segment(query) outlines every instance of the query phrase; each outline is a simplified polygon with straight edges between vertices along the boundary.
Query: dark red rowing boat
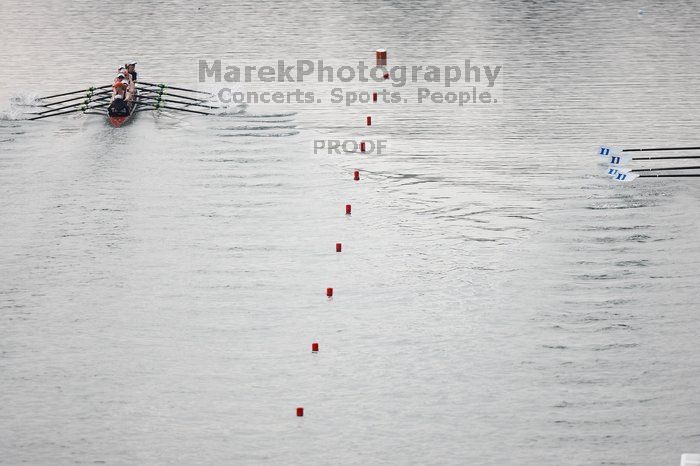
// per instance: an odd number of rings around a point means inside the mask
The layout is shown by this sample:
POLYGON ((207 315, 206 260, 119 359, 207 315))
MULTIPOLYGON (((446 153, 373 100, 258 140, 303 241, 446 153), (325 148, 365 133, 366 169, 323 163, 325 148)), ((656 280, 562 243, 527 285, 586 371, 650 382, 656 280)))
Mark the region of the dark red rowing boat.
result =
POLYGON ((115 127, 120 127, 130 120, 134 115, 136 109, 138 105, 138 97, 137 93, 131 101, 126 101, 126 107, 127 111, 126 114, 114 115, 110 114, 110 110, 108 108, 108 119, 110 123, 115 127))

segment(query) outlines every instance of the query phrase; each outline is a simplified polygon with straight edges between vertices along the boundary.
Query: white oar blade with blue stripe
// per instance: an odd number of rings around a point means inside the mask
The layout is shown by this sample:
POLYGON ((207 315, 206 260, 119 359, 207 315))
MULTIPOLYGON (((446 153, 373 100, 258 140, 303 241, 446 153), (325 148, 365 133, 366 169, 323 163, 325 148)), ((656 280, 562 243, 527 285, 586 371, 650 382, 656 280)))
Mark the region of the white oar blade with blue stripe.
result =
POLYGON ((634 180, 639 177, 639 175, 635 173, 619 173, 613 177, 616 181, 623 182, 630 182, 634 180))
POLYGON ((600 146, 596 154, 602 157, 617 156, 621 153, 622 149, 616 148, 614 148, 610 146, 600 146))
POLYGON ((630 157, 624 157, 616 155, 612 155, 614 156, 608 156, 604 158, 601 158, 601 163, 603 163, 607 164, 611 166, 620 166, 625 164, 631 161, 633 159, 630 157))
POLYGON ((630 172, 630 169, 617 166, 611 166, 607 168, 606 174, 609 176, 614 177, 621 173, 625 174, 630 172))

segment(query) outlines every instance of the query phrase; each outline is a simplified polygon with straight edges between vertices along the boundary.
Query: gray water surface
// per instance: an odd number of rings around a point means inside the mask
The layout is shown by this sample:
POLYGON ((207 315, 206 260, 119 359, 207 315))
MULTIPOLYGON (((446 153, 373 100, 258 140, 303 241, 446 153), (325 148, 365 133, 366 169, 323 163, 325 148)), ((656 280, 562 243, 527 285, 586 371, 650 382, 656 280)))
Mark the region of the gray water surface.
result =
MULTIPOLYGON (((6 64, 0 84, 0 411, 0 463, 9 464, 261 464, 674 465, 682 452, 700 451, 700 360, 696 356, 700 326, 697 309, 700 250, 697 209, 700 187, 693 179, 640 180, 623 186, 604 177, 593 153, 602 142, 627 147, 698 145, 700 110, 699 5, 695 2, 308 2, 73 2, 5 0, 0 11, 0 60, 6 64), (55 93, 109 82, 117 64, 135 57, 143 80, 197 87, 197 61, 220 59, 226 64, 273 64, 279 59, 324 59, 338 63, 370 60, 378 47, 388 48, 390 64, 459 64, 465 59, 504 66, 503 104, 459 108, 445 104, 251 105, 221 117, 140 114, 130 125, 115 130, 99 117, 74 117, 28 122, 8 118, 11 96, 55 93), (313 155, 313 138, 360 138, 388 136, 391 150, 384 155, 313 155), (376 119, 371 129, 363 125, 367 113, 376 119), (320 354, 310 354, 311 342, 320 342, 320 354), (344 204, 353 204, 353 216, 344 216, 344 204), (325 287, 334 287, 334 299, 326 300, 325 287), (294 416, 296 406, 305 406, 304 418, 294 416), (363 171, 360 183, 351 179, 355 169, 363 171)), ((332 84, 308 82, 304 85, 325 97, 332 84)))

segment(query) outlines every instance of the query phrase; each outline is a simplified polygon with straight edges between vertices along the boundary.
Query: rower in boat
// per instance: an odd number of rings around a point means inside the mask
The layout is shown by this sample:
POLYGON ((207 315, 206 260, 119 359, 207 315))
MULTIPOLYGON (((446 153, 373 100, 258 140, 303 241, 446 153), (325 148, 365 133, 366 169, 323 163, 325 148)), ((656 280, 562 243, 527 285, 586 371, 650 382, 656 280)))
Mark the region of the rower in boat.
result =
POLYGON ((129 91, 130 81, 130 76, 127 70, 126 66, 123 66, 118 69, 118 74, 116 79, 115 77, 115 82, 118 80, 123 81, 127 86, 127 92, 129 91))
POLYGON ((112 86, 112 93, 113 97, 119 95, 123 98, 126 97, 125 93, 129 83, 125 79, 125 75, 121 73, 116 77, 112 86))
POLYGON ((135 82, 137 81, 137 73, 135 70, 135 66, 138 62, 133 61, 126 63, 126 67, 132 81, 135 82))
POLYGON ((132 61, 126 63, 125 68, 125 73, 124 73, 127 77, 129 81, 128 91, 131 96, 136 96, 136 89, 137 73, 135 70, 135 66, 138 62, 132 61))
POLYGON ((127 77, 122 73, 120 73, 115 80, 113 86, 112 100, 108 108, 108 112, 109 116, 129 116, 130 110, 128 103, 128 97, 127 93, 128 83, 125 79, 127 77))

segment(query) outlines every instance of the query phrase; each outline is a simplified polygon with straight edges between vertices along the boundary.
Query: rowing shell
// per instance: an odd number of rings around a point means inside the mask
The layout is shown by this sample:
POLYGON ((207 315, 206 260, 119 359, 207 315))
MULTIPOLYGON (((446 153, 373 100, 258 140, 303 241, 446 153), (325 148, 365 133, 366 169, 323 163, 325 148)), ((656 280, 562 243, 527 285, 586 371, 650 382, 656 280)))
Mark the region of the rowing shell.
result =
POLYGON ((129 109, 129 114, 125 116, 108 116, 109 123, 116 127, 120 127, 132 118, 138 105, 138 91, 136 91, 133 100, 126 102, 129 109))

